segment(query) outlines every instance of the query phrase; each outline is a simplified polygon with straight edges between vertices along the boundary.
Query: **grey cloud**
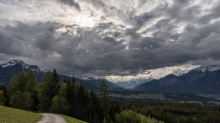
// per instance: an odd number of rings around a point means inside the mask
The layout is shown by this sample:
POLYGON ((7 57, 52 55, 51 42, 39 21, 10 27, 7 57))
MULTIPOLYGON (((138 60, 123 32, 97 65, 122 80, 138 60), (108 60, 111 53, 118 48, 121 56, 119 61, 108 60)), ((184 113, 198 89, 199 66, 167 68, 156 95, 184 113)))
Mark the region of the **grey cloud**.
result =
MULTIPOLYGON (((220 51, 218 47, 219 45, 218 34, 213 34, 195 44, 192 42, 165 42, 159 35, 157 39, 152 37, 142 37, 140 34, 136 33, 136 29, 127 29, 125 35, 132 36, 134 40, 130 41, 130 49, 125 49, 126 45, 123 44, 123 41, 116 41, 115 37, 111 37, 99 38, 98 34, 94 33, 90 34, 82 35, 78 37, 74 37, 68 33, 65 35, 60 34, 55 31, 48 31, 48 28, 45 28, 43 23, 39 24, 35 24, 39 27, 40 32, 39 35, 34 36, 34 40, 31 42, 35 44, 33 48, 37 48, 41 49, 40 53, 34 53, 33 51, 33 56, 39 57, 47 59, 49 54, 53 52, 59 53, 62 57, 60 59, 54 60, 54 65, 56 62, 57 69, 67 74, 73 73, 78 74, 86 74, 90 73, 96 74, 101 76, 108 75, 118 74, 119 75, 134 75, 140 73, 140 69, 144 70, 153 69, 160 67, 170 66, 183 64, 191 61, 206 60, 211 58, 214 61, 218 61, 219 58, 216 53, 220 51), (96 72, 96 70, 104 71, 106 72, 96 72), (207 50, 206 47, 212 47, 207 50), (54 36, 57 35, 58 39, 54 36)), ((194 28, 192 29, 198 33, 202 33, 194 28)), ((17 29, 12 29, 14 35, 17 33, 13 31, 17 29)), ((25 34, 23 34, 23 38, 28 36, 25 34)), ((3 45, 10 46, 10 42, 8 45, 7 43, 3 45)), ((20 29, 20 26, 16 27, 20 29)), ((34 25, 31 27, 36 27, 34 25)), ((28 32, 28 28, 26 31, 28 32)))
POLYGON ((52 50, 50 49, 54 46, 51 46, 55 43, 52 43, 56 41, 55 40, 53 34, 46 32, 48 33, 46 33, 42 35, 38 35, 36 38, 36 42, 35 43, 36 47, 41 49, 42 50, 52 50))
POLYGON ((26 55, 31 55, 27 52, 26 51, 27 48, 25 47, 28 45, 23 44, 23 40, 17 39, 15 38, 11 35, 9 35, 4 32, 0 31, 0 53, 11 55, 19 56, 26 55))
POLYGON ((83 0, 84 2, 90 4, 94 7, 98 9, 104 8, 107 6, 102 2, 104 1, 98 0, 83 0))
POLYGON ((117 41, 112 37, 105 37, 103 40, 108 42, 114 46, 116 46, 122 43, 122 41, 117 41))
POLYGON ((1 52, 5 52, 9 51, 13 43, 13 38, 9 36, 7 36, 2 32, 0 32, 0 50, 1 52))
POLYGON ((175 0, 174 3, 177 4, 181 5, 185 5, 189 3, 189 0, 175 0))
POLYGON ((57 0, 57 1, 67 5, 72 6, 78 10, 80 11, 81 9, 79 5, 80 4, 74 1, 76 0, 57 0))
POLYGON ((212 9, 210 10, 206 10, 209 11, 209 14, 206 15, 201 17, 198 21, 200 24, 206 24, 210 22, 210 20, 214 20, 220 17, 220 12, 219 14, 220 8, 220 4, 218 5, 212 9))
MULTIPOLYGON (((109 15, 104 16, 106 23, 103 20, 89 31, 88 30, 83 33, 83 29, 77 28, 77 25, 66 25, 59 22, 34 22, 26 23, 17 21, 15 26, 6 26, 1 28, 0 35, 0 54, 7 55, 21 56, 36 59, 42 59, 46 61, 54 61, 50 64, 45 64, 44 68, 53 69, 55 65, 62 74, 75 74, 79 75, 86 74, 101 76, 110 75, 135 75, 140 73, 140 69, 144 71, 146 70, 190 63, 202 65, 211 64, 220 64, 220 58, 219 54, 220 50, 219 45, 220 39, 220 30, 219 21, 210 23, 211 21, 219 16, 218 10, 220 6, 217 6, 210 10, 208 15, 202 16, 198 18, 197 14, 199 10, 199 6, 189 7, 189 1, 181 0, 176 0, 172 6, 165 5, 163 6, 159 5, 150 11, 136 16, 134 10, 125 14, 118 8, 109 6, 98 0, 88 1, 85 0, 81 2, 87 2, 97 9, 101 9, 105 12, 112 11, 109 15), (110 18, 116 17, 120 17, 126 28, 121 28, 116 21, 107 20, 110 18), (140 33, 140 30, 145 24, 161 17, 163 18, 154 22, 147 28, 140 33), (65 31, 61 32, 57 30, 64 27, 65 31), (149 33, 152 33, 151 37, 145 36, 149 33), (182 32, 177 30, 181 28, 182 32)), ((75 5, 74 1, 66 0, 62 3, 74 6, 75 5)))
POLYGON ((141 16, 136 17, 136 23, 139 25, 143 25, 146 21, 150 21, 149 20, 154 18, 154 15, 148 13, 144 13, 140 15, 141 16))

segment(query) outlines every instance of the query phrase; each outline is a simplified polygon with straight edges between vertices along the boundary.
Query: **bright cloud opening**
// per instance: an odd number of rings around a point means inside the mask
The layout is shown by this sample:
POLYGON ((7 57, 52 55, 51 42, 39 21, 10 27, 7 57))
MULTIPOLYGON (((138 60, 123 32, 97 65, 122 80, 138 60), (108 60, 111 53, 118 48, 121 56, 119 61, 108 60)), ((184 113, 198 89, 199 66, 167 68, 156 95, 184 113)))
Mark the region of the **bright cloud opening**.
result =
POLYGON ((77 18, 76 16, 75 22, 81 27, 90 27, 90 28, 94 26, 95 24, 95 22, 93 18, 92 17, 84 16, 78 16, 77 18))

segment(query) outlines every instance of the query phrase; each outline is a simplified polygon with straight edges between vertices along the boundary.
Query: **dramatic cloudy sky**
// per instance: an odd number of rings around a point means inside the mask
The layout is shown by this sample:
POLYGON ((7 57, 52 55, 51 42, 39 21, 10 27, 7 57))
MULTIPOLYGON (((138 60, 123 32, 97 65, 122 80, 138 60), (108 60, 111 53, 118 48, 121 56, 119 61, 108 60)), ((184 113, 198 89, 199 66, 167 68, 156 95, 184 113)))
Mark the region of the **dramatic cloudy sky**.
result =
POLYGON ((30 64, 35 64, 46 70, 56 68, 59 73, 70 75, 73 74, 77 75, 98 76, 106 77, 114 81, 117 79, 137 77, 155 76, 159 74, 176 71, 176 68, 186 70, 192 69, 197 65, 205 65, 220 64, 220 4, 219 0, 0 0, 0 62, 2 63, 11 59, 21 59, 30 64))

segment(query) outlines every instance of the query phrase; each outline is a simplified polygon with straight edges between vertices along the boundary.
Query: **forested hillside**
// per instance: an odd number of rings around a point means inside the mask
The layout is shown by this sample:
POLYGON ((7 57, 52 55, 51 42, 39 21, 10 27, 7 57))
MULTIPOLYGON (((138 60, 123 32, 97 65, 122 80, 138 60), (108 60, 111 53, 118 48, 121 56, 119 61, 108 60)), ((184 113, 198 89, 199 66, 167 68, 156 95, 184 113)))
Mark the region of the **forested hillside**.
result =
POLYGON ((138 122, 157 122, 157 120, 147 116, 146 117, 141 114, 138 114, 134 112, 126 113, 127 111, 121 112, 121 108, 118 103, 114 101, 110 101, 109 96, 108 87, 104 80, 99 84, 98 93, 95 93, 92 87, 89 92, 82 83, 77 83, 73 75, 73 77, 64 78, 61 84, 59 84, 60 78, 55 68, 52 72, 48 71, 43 76, 40 83, 37 81, 36 76, 33 70, 32 70, 27 74, 23 71, 17 75, 13 75, 10 83, 8 88, 0 85, 0 105, 10 106, 12 107, 29 111, 42 112, 50 112, 54 113, 63 114, 85 121, 93 123, 114 122, 120 123, 121 121, 125 121, 129 123, 138 122), (128 117, 128 119, 123 119, 124 116, 128 117), (135 113, 135 117, 130 117, 135 113), (144 116, 146 118, 139 119, 144 116))

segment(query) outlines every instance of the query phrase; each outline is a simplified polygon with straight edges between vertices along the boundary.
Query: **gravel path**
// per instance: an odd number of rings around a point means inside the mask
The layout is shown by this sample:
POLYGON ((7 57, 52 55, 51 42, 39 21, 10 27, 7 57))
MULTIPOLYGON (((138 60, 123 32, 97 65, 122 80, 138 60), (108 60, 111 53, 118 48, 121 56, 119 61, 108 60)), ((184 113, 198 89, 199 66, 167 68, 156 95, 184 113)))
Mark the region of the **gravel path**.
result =
POLYGON ((43 118, 37 123, 67 123, 65 120, 65 119, 58 115, 46 113, 41 113, 39 114, 43 115, 43 118))

